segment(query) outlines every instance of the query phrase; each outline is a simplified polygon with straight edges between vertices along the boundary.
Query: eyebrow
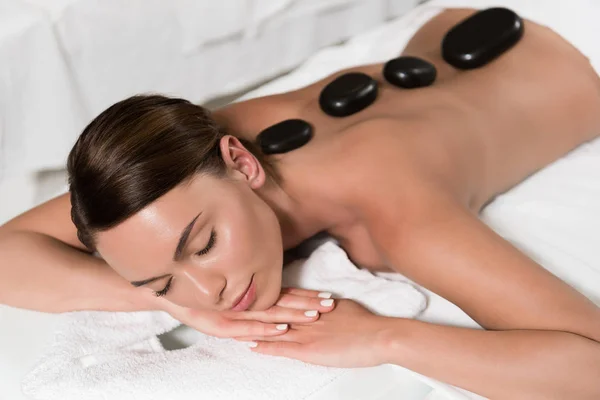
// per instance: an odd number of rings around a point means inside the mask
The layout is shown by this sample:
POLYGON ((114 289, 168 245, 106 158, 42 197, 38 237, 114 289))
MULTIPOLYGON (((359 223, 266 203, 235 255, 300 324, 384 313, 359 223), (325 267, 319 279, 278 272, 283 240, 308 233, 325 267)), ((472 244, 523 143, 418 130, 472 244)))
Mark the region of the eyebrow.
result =
MULTIPOLYGON (((177 261, 180 259, 185 248, 189 237, 194 225, 198 218, 202 213, 201 211, 183 230, 181 234, 176 248, 173 257, 173 261, 177 261)), ((137 287, 142 286, 155 281, 161 279, 170 275, 171 274, 165 274, 160 276, 150 278, 143 280, 130 282, 133 286, 137 287)))

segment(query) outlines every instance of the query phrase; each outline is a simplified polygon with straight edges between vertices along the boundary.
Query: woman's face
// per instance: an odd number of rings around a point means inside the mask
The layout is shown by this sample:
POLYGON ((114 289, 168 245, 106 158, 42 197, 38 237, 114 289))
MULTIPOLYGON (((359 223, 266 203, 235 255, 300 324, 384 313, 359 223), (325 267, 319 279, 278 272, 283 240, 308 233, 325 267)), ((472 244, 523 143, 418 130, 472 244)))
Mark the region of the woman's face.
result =
POLYGON ((106 262, 118 273, 130 282, 141 281, 156 277, 161 278, 141 286, 140 290, 146 287, 158 292, 164 289, 171 280, 165 297, 172 302, 182 306, 198 309, 227 310, 238 304, 234 310, 264 310, 275 303, 280 293, 283 255, 281 233, 277 217, 270 207, 257 195, 246 177, 241 172, 227 178, 222 178, 206 175, 197 175, 188 184, 180 185, 119 225, 97 235, 97 249, 106 262), (238 301, 245 292, 244 300, 238 301))

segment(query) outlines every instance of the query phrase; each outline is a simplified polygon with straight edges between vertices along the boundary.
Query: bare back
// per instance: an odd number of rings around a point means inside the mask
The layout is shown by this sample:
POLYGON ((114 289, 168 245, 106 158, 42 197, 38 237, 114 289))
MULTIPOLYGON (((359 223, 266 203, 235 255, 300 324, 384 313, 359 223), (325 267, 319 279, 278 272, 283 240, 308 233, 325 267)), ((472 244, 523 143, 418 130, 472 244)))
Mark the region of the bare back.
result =
MULTIPOLYGON (((483 68, 469 71, 459 71, 446 64, 441 57, 440 43, 444 34, 454 25, 475 12, 468 9, 451 9, 439 14, 420 29, 401 54, 421 57, 435 64, 439 77, 432 87, 414 90, 399 89, 386 82, 382 75, 382 63, 345 70, 297 91, 253 100, 233 105, 218 111, 217 116, 237 134, 252 140, 263 129, 286 118, 299 118, 309 121, 315 128, 315 139, 303 148, 278 157, 283 169, 295 174, 301 173, 296 166, 306 169, 310 163, 320 169, 337 162, 333 148, 347 148, 339 141, 358 140, 381 141, 382 146, 410 147, 413 153, 423 152, 422 158, 430 160, 432 168, 438 168, 458 190, 474 190, 474 205, 480 207, 498 193, 504 191, 600 132, 600 118, 596 112, 600 107, 600 80, 585 57, 561 37, 549 29, 526 20, 524 37, 513 49, 483 68), (363 111, 345 118, 332 118, 321 112, 318 103, 318 96, 323 87, 338 76, 349 71, 361 71, 375 78, 380 84, 379 96, 375 103, 363 111), (369 122, 388 121, 386 131, 371 132, 369 122), (434 158, 440 152, 447 153, 451 166, 434 158), (416 137, 407 128, 416 124, 420 137, 416 137), (358 129, 361 133, 348 135, 358 129)), ((364 163, 379 162, 364 154, 364 163)), ((339 153, 344 158, 348 153, 339 153)))

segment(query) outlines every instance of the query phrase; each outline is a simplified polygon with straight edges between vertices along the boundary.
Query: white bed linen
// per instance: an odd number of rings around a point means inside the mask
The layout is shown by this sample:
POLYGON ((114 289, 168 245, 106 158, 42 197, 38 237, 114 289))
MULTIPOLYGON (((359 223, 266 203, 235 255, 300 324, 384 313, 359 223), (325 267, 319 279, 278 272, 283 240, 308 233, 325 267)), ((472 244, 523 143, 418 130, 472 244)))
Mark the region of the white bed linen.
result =
MULTIPOLYGON (((388 15, 386 0, 237 0, 214 1, 176 0, 166 2, 159 0, 105 0, 101 2, 85 0, 63 0, 56 5, 46 0, 27 0, 50 12, 61 44, 82 94, 89 113, 93 116, 122 97, 149 90, 170 93, 200 102, 222 94, 235 91, 292 68, 319 48, 345 38, 381 23, 388 15)), ((405 4, 415 4, 405 0, 405 4)))
POLYGON ((54 36, 52 24, 47 20, 41 11, 25 3, 8 0, 0 0, 0 178, 25 171, 33 171, 65 164, 65 150, 72 146, 73 133, 80 129, 85 120, 79 107, 80 102, 74 85, 54 36))

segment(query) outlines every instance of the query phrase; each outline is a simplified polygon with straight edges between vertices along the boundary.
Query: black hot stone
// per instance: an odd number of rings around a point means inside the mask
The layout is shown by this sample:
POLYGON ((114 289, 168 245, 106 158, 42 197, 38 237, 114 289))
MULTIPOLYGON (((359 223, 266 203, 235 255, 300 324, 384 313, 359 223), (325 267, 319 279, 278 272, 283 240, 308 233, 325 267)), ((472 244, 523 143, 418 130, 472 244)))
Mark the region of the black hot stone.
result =
POLYGON ((264 154, 272 154, 285 153, 303 146, 310 141, 313 135, 313 127, 307 122, 300 119, 288 119, 271 126, 263 130, 257 137, 257 142, 264 154))
POLYGON ((488 63, 505 52, 513 46, 522 38, 524 31, 523 21, 514 11, 504 8, 491 8, 479 12, 466 19, 451 29, 444 37, 442 43, 442 55, 445 61, 459 69, 471 69, 480 67, 488 63))
POLYGON ((376 80, 365 74, 356 72, 344 74, 328 84, 322 91, 320 95, 319 102, 321 108, 326 114, 336 117, 345 117, 356 113, 364 109, 370 105, 376 100, 378 92, 378 85, 376 80))
POLYGON ((429 86, 435 81, 437 73, 435 66, 427 61, 420 58, 408 56, 402 56, 391 60, 386 63, 383 70, 383 75, 388 82, 398 87, 409 89, 429 86))

